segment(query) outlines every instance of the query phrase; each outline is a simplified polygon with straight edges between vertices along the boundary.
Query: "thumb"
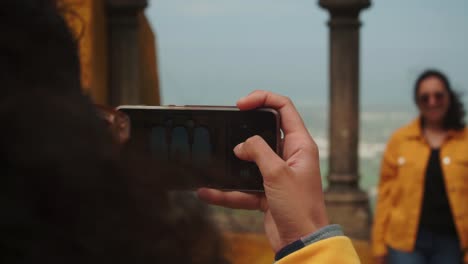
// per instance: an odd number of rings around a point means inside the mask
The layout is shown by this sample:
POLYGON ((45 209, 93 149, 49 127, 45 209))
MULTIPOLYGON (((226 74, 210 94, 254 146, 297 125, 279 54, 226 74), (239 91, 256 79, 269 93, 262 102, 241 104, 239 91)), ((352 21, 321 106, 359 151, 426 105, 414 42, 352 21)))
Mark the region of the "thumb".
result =
POLYGON ((259 168, 263 178, 265 185, 276 185, 281 184, 281 181, 285 179, 285 176, 290 174, 291 170, 284 160, 279 157, 271 148, 260 136, 256 135, 246 140, 245 142, 241 143, 234 148, 234 152, 238 158, 248 161, 252 161, 256 163, 259 168))

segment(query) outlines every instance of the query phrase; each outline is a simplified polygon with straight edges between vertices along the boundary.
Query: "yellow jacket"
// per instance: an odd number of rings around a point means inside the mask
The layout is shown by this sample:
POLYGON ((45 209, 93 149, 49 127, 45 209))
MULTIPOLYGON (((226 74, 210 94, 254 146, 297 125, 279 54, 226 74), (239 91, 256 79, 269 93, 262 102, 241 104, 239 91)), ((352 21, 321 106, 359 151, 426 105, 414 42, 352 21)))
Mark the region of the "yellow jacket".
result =
POLYGON ((336 237, 327 238, 311 244, 297 251, 292 253, 278 261, 274 264, 300 264, 304 263, 323 264, 359 264, 360 262, 359 258, 349 238, 342 236, 334 236, 336 237))
MULTIPOLYGON (((372 235, 373 251, 376 256, 387 255, 387 245, 402 251, 411 252, 414 248, 418 230, 424 190, 425 170, 430 154, 430 147, 423 137, 419 118, 394 133, 388 143, 383 159, 381 170, 377 204, 372 235)), ((468 128, 461 131, 450 131, 447 139, 440 148, 441 165, 445 182, 448 198, 456 228, 460 239, 462 249, 465 253, 465 262, 468 263, 468 254, 466 254, 468 247, 468 128)))

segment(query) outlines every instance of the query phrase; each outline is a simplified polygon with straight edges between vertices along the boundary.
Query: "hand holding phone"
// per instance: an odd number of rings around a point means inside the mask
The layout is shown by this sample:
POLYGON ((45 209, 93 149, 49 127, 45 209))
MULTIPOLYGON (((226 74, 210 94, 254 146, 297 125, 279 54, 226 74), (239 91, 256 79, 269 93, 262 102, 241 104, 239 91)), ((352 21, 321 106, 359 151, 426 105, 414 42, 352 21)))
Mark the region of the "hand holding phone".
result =
POLYGON ((205 188, 198 190, 199 197, 209 203, 232 208, 258 210, 262 210, 265 214, 264 218, 265 231, 272 247, 276 252, 288 244, 297 240, 301 237, 307 235, 328 224, 320 176, 318 148, 308 132, 300 116, 292 103, 288 98, 266 91, 255 91, 248 96, 239 100, 237 104, 240 110, 248 110, 260 107, 270 107, 277 110, 281 116, 281 128, 284 133, 283 152, 282 157, 270 149, 267 144, 262 138, 255 136, 248 139, 235 148, 235 154, 241 159, 255 162, 260 169, 264 182, 264 195, 239 192, 225 192, 218 190, 205 188))
POLYGON ((177 180, 176 189, 195 189, 199 187, 208 187, 226 190, 257 191, 263 191, 263 180, 256 163, 241 160, 234 155, 233 148, 251 136, 260 135, 274 152, 278 152, 280 139, 279 124, 279 116, 275 109, 264 108, 241 111, 234 107, 196 106, 119 106, 119 111, 124 112, 130 119, 131 124, 129 145, 147 154, 157 161, 176 166, 183 164, 188 170, 184 177, 177 180), (198 173, 203 170, 210 173, 198 173))

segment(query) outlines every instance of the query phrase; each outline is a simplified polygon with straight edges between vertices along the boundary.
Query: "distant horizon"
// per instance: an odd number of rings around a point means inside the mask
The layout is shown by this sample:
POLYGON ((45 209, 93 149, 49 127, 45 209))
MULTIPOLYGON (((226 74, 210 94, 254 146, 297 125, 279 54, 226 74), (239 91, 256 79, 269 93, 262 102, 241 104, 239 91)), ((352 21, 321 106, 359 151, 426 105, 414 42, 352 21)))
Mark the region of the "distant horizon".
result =
MULTIPOLYGON (((318 1, 303 0, 293 1, 267 0, 150 0, 146 13, 156 37, 162 104, 214 104, 233 105, 237 99, 256 89, 266 89, 289 96, 297 105, 315 105, 324 107, 328 105, 328 29, 326 25, 329 16, 327 11, 318 7, 318 1)), ((412 85, 418 74, 427 68, 438 68, 448 74, 454 88, 468 95, 468 51, 468 35, 466 31, 468 24, 468 0, 410 0, 373 0, 371 8, 363 11, 360 17, 362 22, 360 44, 360 93, 361 109, 377 106, 400 106, 409 110, 414 109, 412 98, 412 85)), ((466 105, 468 99, 465 95, 463 99, 466 105)))

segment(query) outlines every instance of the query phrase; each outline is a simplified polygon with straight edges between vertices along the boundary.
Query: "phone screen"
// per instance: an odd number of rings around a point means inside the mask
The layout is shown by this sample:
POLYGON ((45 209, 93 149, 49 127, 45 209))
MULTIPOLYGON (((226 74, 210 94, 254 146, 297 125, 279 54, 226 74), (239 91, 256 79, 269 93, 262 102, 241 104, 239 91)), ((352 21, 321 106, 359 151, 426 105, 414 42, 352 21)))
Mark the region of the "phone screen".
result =
POLYGON ((131 128, 129 144, 140 149, 158 161, 167 164, 185 164, 189 172, 179 180, 181 189, 190 189, 200 187, 207 187, 228 190, 262 191, 263 187, 262 177, 256 164, 238 159, 233 152, 233 147, 254 135, 260 135, 274 151, 278 151, 279 131, 279 117, 275 110, 269 109, 260 109, 251 111, 204 109, 139 109, 128 107, 120 107, 119 110, 124 112, 129 116, 131 123, 131 128), (200 176, 199 171, 210 171, 200 176))

